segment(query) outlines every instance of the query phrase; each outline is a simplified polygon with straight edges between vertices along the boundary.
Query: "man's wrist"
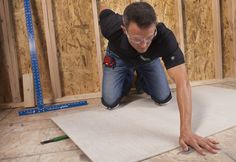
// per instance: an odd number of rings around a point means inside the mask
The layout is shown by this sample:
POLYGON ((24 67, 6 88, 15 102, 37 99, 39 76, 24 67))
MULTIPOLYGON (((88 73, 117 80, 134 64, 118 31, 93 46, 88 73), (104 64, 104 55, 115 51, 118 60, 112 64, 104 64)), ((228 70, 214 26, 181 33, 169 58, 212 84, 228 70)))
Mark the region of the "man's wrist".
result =
POLYGON ((184 126, 186 127, 181 127, 180 129, 180 133, 192 132, 192 130, 190 126, 184 126))

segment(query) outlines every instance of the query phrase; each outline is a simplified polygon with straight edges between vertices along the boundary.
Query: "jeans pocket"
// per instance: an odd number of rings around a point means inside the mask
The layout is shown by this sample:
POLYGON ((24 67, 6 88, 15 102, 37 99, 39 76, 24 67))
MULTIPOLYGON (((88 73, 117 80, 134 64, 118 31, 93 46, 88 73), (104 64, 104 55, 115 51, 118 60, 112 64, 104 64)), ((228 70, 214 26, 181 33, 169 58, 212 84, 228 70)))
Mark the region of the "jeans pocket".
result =
POLYGON ((127 64, 116 54, 112 51, 107 48, 105 58, 104 56, 103 64, 107 67, 113 67, 113 69, 116 67, 127 67, 127 64), (106 65, 105 62, 106 64, 107 62, 107 65, 106 65), (104 61, 108 61, 106 62, 104 61), (110 64, 108 63, 112 63, 110 64), (108 65, 109 64, 109 66, 107 66, 108 65))

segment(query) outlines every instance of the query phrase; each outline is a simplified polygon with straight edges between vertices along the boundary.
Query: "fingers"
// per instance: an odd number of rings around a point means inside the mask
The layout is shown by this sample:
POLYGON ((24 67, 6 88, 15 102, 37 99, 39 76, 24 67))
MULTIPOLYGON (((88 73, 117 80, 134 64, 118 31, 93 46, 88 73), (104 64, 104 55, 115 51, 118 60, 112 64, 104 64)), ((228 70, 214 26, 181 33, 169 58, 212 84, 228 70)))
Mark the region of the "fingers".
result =
POLYGON ((207 138, 206 140, 208 145, 214 149, 216 150, 220 150, 220 148, 216 146, 216 144, 220 144, 219 143, 215 141, 213 144, 212 140, 207 138))
POLYGON ((189 149, 187 144, 186 144, 181 138, 179 142, 180 144, 180 145, 184 151, 188 151, 188 149, 189 149))
POLYGON ((180 138, 179 142, 181 146, 184 151, 188 151, 189 147, 188 149, 188 145, 190 146, 198 152, 199 154, 204 155, 205 155, 204 151, 198 144, 198 140, 196 139, 197 135, 194 140, 194 138, 191 138, 188 140, 181 138, 180 138))
POLYGON ((217 143, 219 143, 213 140, 209 140, 208 138, 200 138, 198 141, 198 145, 200 145, 202 149, 204 149, 211 153, 216 154, 218 149, 219 150, 221 149, 217 147, 216 144, 217 143))
MULTIPOLYGON (((193 140, 192 139, 191 143, 187 143, 200 154, 204 156, 206 155, 204 151, 206 150, 207 151, 211 153, 216 154, 218 149, 219 150, 221 149, 217 147, 215 143, 214 141, 214 143, 210 140, 206 138, 197 138, 193 140)), ((182 140, 180 140, 180 144, 184 151, 187 151, 188 149, 188 145, 182 140)))
POLYGON ((206 155, 205 152, 206 151, 210 152, 211 153, 216 154, 218 149, 219 150, 221 149, 215 145, 219 144, 218 143, 218 142, 212 139, 204 138, 195 134, 186 134, 189 136, 181 136, 179 140, 179 142, 181 146, 184 151, 188 151, 189 146, 190 146, 194 149, 200 154, 202 155, 206 155))
POLYGON ((220 143, 212 139, 207 138, 211 143, 215 144, 219 144, 220 143))
POLYGON ((204 149, 211 153, 216 154, 217 153, 215 149, 212 147, 211 146, 208 142, 208 140, 206 139, 201 139, 203 140, 199 141, 199 145, 204 149))
POLYGON ((204 156, 206 155, 204 152, 204 151, 197 142, 194 142, 191 146, 200 154, 204 156))

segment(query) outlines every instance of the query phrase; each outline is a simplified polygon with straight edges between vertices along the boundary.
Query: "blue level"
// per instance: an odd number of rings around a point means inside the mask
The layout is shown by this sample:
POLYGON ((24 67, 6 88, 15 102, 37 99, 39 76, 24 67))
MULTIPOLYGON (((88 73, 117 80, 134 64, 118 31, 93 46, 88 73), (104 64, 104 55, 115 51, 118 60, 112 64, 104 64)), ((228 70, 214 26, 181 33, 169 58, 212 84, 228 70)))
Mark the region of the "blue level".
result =
POLYGON ((88 101, 83 101, 71 103, 57 105, 47 106, 44 105, 42 91, 41 87, 39 70, 37 54, 35 44, 34 32, 33 27, 31 12, 31 9, 30 0, 24 0, 24 8, 25 12, 26 24, 28 35, 29 45, 30 49, 30 53, 32 68, 33 75, 34 85, 36 96, 37 107, 20 111, 19 113, 20 117, 22 115, 28 115, 38 113, 46 112, 56 110, 63 109, 80 106, 89 104, 86 102, 88 101))

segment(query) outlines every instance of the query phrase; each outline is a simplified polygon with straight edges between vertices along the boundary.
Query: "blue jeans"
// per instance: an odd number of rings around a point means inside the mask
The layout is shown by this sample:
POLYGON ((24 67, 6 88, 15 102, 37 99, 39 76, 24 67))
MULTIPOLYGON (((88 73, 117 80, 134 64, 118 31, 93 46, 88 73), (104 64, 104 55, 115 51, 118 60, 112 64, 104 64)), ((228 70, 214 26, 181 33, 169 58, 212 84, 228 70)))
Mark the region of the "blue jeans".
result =
POLYGON ((170 90, 167 79, 159 58, 156 59, 150 62, 145 64, 135 65, 125 63, 122 59, 120 59, 118 55, 108 49, 106 51, 106 55, 111 57, 115 60, 116 64, 114 68, 106 66, 103 67, 103 72, 102 95, 102 101, 103 105, 107 107, 112 108, 119 104, 123 96, 127 95, 131 88, 134 75, 134 70, 136 70, 138 74, 138 78, 137 82, 138 86, 142 88, 146 93, 150 95, 153 100, 158 103, 161 104, 168 102, 172 98, 170 90))

